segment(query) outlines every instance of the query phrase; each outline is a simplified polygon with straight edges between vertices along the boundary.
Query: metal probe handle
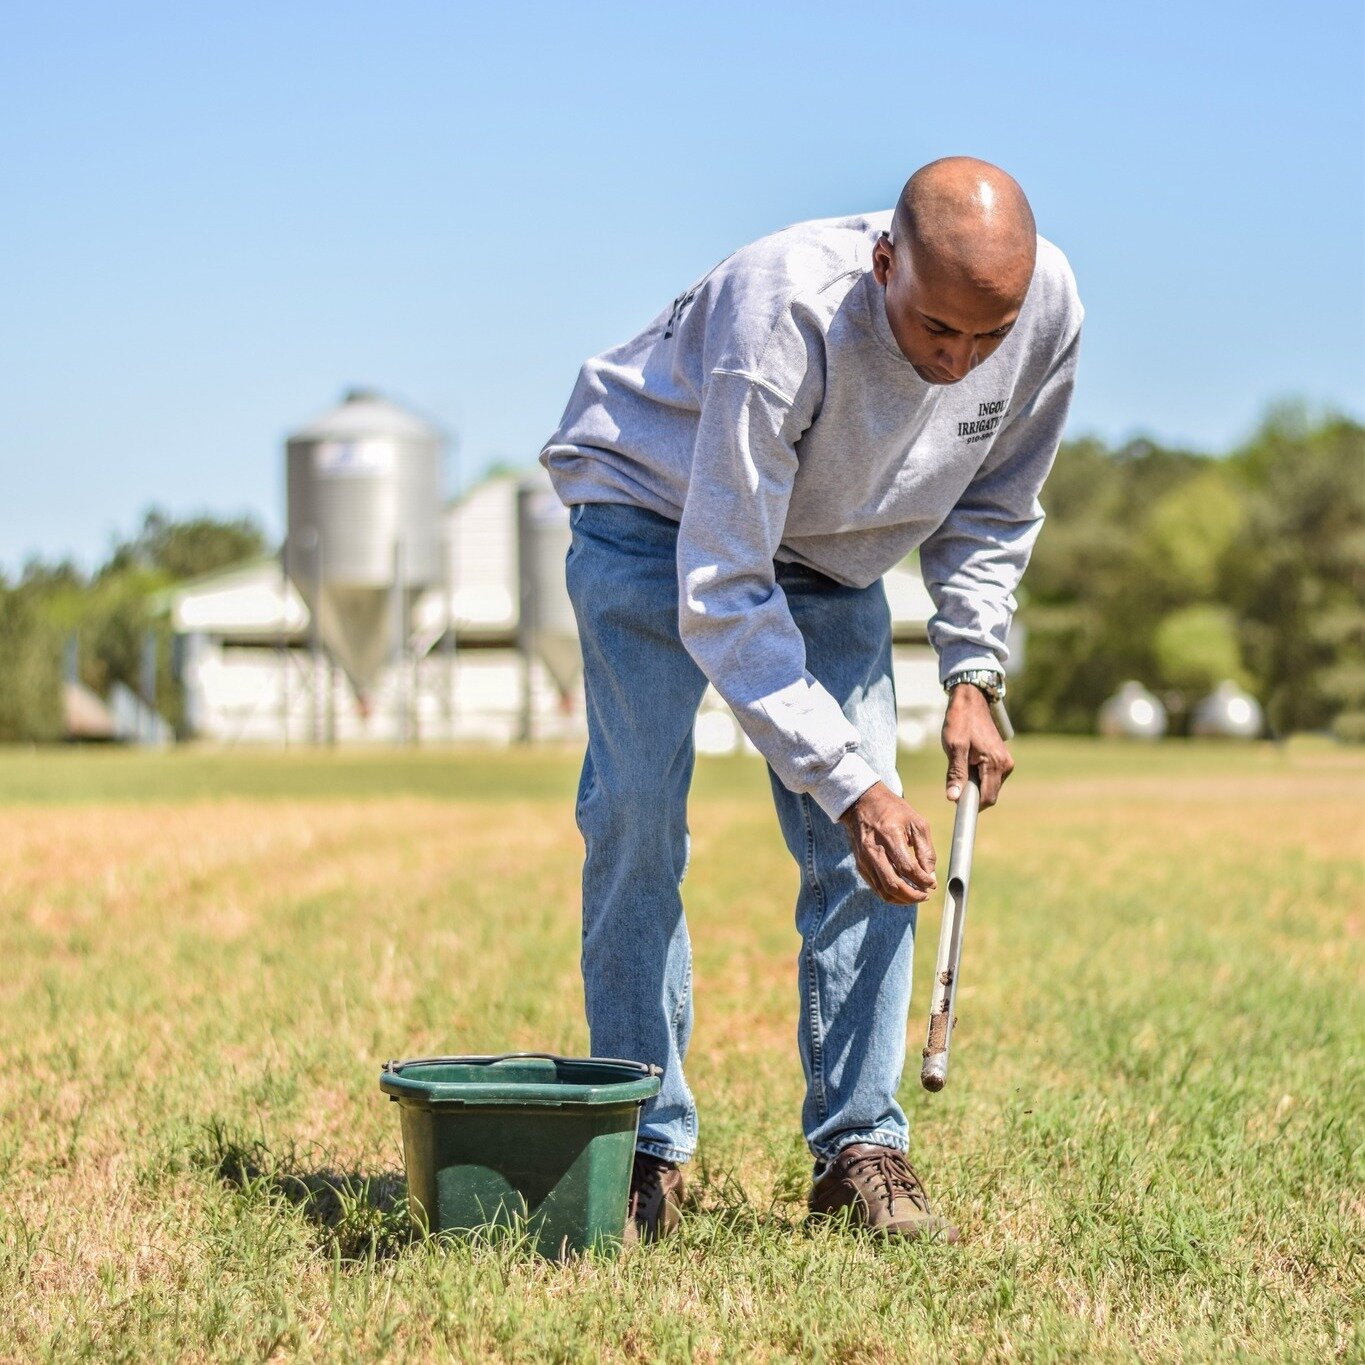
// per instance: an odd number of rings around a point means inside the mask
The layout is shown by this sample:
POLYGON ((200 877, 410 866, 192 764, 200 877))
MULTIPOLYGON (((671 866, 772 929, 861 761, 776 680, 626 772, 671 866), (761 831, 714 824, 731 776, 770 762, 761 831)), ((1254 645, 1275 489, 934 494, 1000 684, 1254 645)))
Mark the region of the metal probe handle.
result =
MULTIPOLYGON (((980 798, 979 781, 973 769, 958 799, 947 877, 943 913, 921 1081, 926 1091, 939 1092, 946 1083, 952 1032, 955 1022, 955 1004, 980 798)), ((1007 742, 1014 733, 1002 701, 991 702, 991 714, 1001 735, 1007 742)))
POLYGON ((1015 732, 1005 707, 1004 701, 998 699, 990 702, 989 707, 992 718, 1002 738, 1007 742, 1012 741, 1015 732))

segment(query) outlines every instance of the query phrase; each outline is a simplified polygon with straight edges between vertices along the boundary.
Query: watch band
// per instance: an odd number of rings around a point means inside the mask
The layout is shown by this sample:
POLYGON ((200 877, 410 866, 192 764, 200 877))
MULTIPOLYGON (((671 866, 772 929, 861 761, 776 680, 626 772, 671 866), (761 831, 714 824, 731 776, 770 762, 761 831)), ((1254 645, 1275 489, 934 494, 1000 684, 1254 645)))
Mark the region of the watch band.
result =
POLYGON ((970 684, 978 688, 992 703, 1003 701, 1006 695, 1006 681, 1003 673, 995 670, 981 669, 965 669, 951 675, 944 681, 944 689, 949 695, 955 687, 962 684, 970 684))

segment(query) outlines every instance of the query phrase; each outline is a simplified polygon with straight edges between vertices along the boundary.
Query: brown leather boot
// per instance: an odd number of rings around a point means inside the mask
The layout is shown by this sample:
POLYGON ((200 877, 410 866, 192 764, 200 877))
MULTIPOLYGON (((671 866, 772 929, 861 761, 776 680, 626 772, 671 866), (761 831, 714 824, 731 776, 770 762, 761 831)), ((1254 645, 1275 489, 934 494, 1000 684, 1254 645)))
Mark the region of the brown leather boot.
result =
POLYGON ((808 1205, 815 1215, 837 1215, 847 1208, 850 1225, 882 1236, 932 1240, 954 1243, 960 1241, 958 1228, 931 1213, 923 1186, 904 1154, 893 1148, 865 1142, 843 1147, 814 1184, 808 1205))
POLYGON ((676 1232, 681 1220, 681 1208, 685 1192, 684 1178, 679 1165, 643 1152, 636 1152, 632 1172, 624 1239, 626 1245, 641 1241, 652 1241, 676 1232))

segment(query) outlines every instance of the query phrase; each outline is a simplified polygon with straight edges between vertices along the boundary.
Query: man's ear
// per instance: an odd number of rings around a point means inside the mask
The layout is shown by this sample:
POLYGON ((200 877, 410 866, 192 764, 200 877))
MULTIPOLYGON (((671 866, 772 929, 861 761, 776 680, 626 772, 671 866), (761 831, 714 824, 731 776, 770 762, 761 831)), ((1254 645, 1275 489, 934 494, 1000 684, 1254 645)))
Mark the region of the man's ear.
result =
POLYGON ((873 270, 875 279, 879 285, 885 286, 890 273, 894 265, 894 250, 889 234, 883 233, 874 244, 873 253, 873 270))

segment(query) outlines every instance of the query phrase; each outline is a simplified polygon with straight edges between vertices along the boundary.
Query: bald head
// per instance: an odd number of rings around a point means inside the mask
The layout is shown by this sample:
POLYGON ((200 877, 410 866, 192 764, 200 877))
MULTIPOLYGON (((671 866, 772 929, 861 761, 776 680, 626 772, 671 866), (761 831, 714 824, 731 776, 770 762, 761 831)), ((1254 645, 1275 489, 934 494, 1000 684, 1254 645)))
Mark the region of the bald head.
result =
POLYGON ((1031 278, 1036 254, 1036 228, 1029 202, 1017 182, 999 167, 971 157, 949 157, 930 163, 913 174, 904 187, 893 218, 893 235, 897 248, 908 250, 917 270, 943 278, 954 277, 976 289, 1006 297, 1022 297, 1031 278))
POLYGON ((933 162, 916 172, 905 185, 893 216, 892 232, 873 245, 873 272, 883 288, 886 315, 900 351, 927 383, 956 384, 1003 343, 1022 310, 1034 270, 1037 238, 1032 212, 1020 186, 1000 168, 974 158, 952 157, 933 162))

